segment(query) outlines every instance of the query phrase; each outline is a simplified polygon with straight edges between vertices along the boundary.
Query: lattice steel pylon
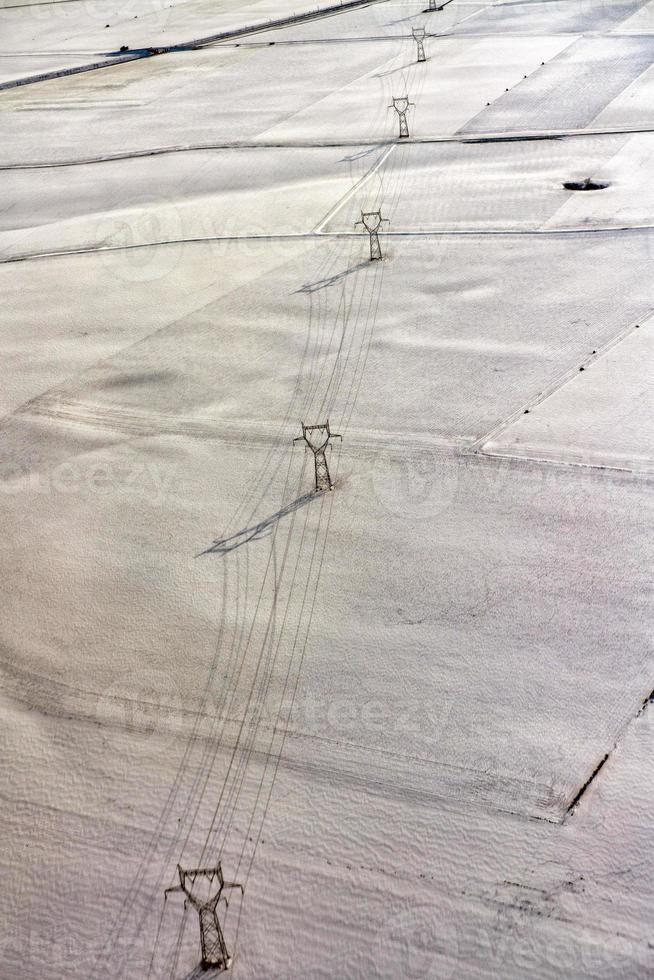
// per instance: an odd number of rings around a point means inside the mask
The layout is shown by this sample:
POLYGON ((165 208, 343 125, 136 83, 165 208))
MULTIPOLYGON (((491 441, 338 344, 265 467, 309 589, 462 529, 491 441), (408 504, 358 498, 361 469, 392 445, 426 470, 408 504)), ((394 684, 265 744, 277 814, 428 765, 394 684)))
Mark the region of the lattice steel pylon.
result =
POLYGON ((415 104, 410 102, 408 96, 403 97, 392 97, 392 104, 387 108, 394 108, 398 114, 399 120, 399 138, 409 138, 409 133, 407 119, 407 112, 409 107, 415 104))
POLYGON ((331 432, 328 418, 326 423, 308 426, 301 422, 302 436, 297 437, 293 440, 294 444, 303 440, 314 455, 315 473, 315 492, 329 491, 333 489, 325 452, 329 444, 331 438, 338 438, 342 440, 342 436, 331 432))
POLYGON ((436 0, 429 0, 428 10, 431 12, 440 10, 441 8, 437 6, 436 0))
POLYGON ((417 45, 417 62, 425 62, 426 60, 424 45, 424 39, 426 34, 425 27, 414 28, 412 30, 412 35, 417 45))
POLYGON ((228 952, 223 933, 218 917, 218 905, 222 898, 227 908, 229 903, 222 893, 224 889, 239 888, 244 892, 242 884, 224 881, 220 862, 214 867, 185 870, 179 864, 177 867, 180 883, 166 890, 166 896, 169 892, 181 891, 186 895, 185 903, 189 902, 198 913, 200 926, 202 968, 216 967, 225 970, 229 969, 232 959, 228 952), (205 887, 208 896, 202 899, 195 891, 199 886, 200 881, 205 887))
POLYGON ((361 212, 361 219, 355 223, 355 227, 362 224, 370 236, 370 257, 371 261, 382 260, 382 252, 378 232, 382 222, 386 222, 389 220, 382 218, 380 210, 372 212, 361 212))

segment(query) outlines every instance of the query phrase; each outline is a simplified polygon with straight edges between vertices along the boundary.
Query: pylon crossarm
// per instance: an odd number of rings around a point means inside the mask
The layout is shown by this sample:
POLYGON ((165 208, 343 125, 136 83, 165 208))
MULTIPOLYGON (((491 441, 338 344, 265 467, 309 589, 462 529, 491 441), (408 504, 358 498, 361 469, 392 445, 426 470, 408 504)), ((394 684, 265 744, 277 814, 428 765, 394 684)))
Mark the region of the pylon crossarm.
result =
POLYGON ((186 877, 194 879, 199 876, 214 877, 218 877, 222 880, 222 873, 219 867, 201 867, 189 869, 182 869, 178 867, 178 871, 186 877))
POLYGON ((360 221, 355 222, 355 228, 361 225, 370 236, 374 236, 378 231, 383 222, 388 222, 389 219, 383 218, 379 209, 375 211, 367 212, 362 211, 362 217, 360 221), (373 226, 372 221, 376 222, 373 226))
POLYGON ((189 903, 197 910, 198 910, 202 907, 204 903, 200 902, 190 893, 186 889, 180 885, 179 885, 168 888, 164 892, 164 901, 166 901, 169 893, 176 892, 183 892, 185 897, 184 902, 185 909, 189 903))
MULTIPOLYGON (((241 890, 242 895, 244 895, 244 887, 241 883, 229 882, 223 882, 223 889, 230 889, 237 888, 241 890)), ((228 908, 229 906, 229 902, 225 895, 220 894, 220 899, 225 902, 225 907, 228 908)))

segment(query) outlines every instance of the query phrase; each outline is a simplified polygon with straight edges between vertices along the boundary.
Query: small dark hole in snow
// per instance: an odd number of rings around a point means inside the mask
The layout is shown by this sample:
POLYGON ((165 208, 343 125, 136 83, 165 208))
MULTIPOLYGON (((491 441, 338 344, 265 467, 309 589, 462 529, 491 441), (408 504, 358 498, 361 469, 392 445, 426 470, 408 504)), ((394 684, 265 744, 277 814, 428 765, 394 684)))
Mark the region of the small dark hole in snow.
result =
POLYGON ((574 191, 591 191, 604 189, 609 186, 607 181, 592 180, 591 178, 587 178, 580 181, 568 181, 563 183, 563 187, 567 190, 574 191))

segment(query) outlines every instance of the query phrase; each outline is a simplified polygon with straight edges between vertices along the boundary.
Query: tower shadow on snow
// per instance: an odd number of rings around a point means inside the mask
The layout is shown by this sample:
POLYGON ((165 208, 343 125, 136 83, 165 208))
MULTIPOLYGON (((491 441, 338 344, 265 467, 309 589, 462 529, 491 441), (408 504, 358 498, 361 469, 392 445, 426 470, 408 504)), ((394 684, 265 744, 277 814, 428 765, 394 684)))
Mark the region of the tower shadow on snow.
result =
POLYGON ((322 492, 313 491, 299 497, 295 500, 263 520, 228 537, 216 540, 206 549, 199 553, 195 557, 213 554, 224 555, 248 543, 267 537, 271 534, 274 527, 282 518, 300 509, 321 495, 322 492))
POLYGON ((215 967, 206 967, 201 964, 197 964, 182 980, 216 980, 224 974, 225 970, 215 967))
POLYGON ((364 149, 343 157, 339 162, 352 162, 361 159, 366 156, 372 155, 378 152, 382 147, 380 143, 364 149))
POLYGON ((370 263, 363 261, 352 267, 330 277, 310 283, 306 283, 298 290, 295 291, 298 293, 312 293, 324 288, 334 285, 363 268, 367 267, 370 263))

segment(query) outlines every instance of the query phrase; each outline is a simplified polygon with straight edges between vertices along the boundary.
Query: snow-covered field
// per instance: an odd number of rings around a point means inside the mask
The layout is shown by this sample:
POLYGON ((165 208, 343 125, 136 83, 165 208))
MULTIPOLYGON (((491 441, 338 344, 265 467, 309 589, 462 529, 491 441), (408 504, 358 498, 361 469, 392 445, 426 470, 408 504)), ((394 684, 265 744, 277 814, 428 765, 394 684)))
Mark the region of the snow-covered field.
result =
MULTIPOLYGON (((176 868, 216 865, 246 888, 219 907, 236 980, 559 978, 643 978, 654 974, 654 839, 652 590, 654 290, 654 1, 560 0, 482 4, 457 0, 430 14, 415 0, 383 1, 238 39, 0 91, 0 415, 2 786, 0 980, 188 980, 216 974, 200 970, 198 914, 165 888, 177 883, 176 868), (313 460, 293 440, 305 424, 327 420, 342 437, 327 457, 336 489, 313 494, 313 460), (360 211, 382 208, 382 262, 371 262, 360 211), (392 97, 408 95, 410 139, 399 141, 392 97), (428 61, 417 65, 411 27, 425 25, 428 61), (562 183, 590 177, 608 184, 605 190, 571 193, 562 183)), ((10 4, 0 3, 0 82, 93 61, 120 47, 172 44, 310 9, 299 0, 241 4, 147 0, 10 4)))

